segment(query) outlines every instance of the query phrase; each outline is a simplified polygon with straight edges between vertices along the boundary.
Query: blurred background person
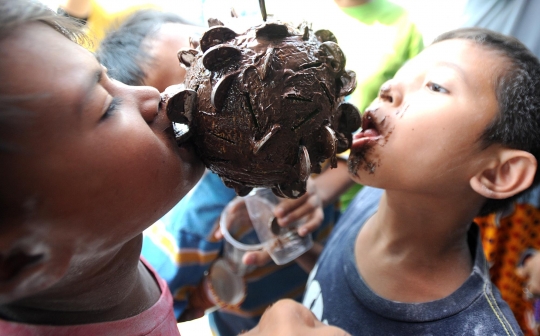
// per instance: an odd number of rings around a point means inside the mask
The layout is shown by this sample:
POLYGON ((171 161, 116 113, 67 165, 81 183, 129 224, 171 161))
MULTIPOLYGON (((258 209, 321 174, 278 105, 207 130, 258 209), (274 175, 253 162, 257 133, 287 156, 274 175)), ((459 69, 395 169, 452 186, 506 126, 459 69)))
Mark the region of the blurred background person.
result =
POLYGON ((182 16, 184 23, 188 23, 194 25, 202 25, 202 0, 184 0, 180 1, 172 0, 117 0, 113 1, 103 0, 54 0, 44 0, 52 7, 56 4, 60 13, 86 22, 89 36, 92 42, 87 47, 92 50, 95 50, 108 31, 116 28, 131 14, 142 9, 156 9, 177 14, 182 16))
POLYGON ((176 14, 154 10, 139 10, 132 15, 117 29, 111 31, 101 43, 96 53, 100 62, 106 66, 110 76, 128 85, 148 85, 156 88, 162 93, 169 85, 183 83, 186 71, 180 66, 177 56, 178 49, 190 47, 190 39, 197 41, 204 29, 200 27, 191 25, 184 19, 176 14))

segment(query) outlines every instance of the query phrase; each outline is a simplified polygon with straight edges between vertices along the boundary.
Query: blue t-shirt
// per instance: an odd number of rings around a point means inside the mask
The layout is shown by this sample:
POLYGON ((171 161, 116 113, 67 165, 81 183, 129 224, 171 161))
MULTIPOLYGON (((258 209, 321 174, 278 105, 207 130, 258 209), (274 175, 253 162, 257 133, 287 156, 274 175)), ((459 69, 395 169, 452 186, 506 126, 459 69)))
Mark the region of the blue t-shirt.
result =
POLYGON ((354 335, 523 335, 508 306, 501 298, 499 292, 491 283, 487 265, 479 238, 479 231, 477 225, 471 225, 469 232, 469 245, 474 254, 474 265, 471 274, 462 286, 446 298, 424 303, 404 303, 387 300, 374 293, 362 279, 356 265, 354 250, 356 237, 367 219, 375 213, 383 190, 365 187, 353 201, 336 226, 316 266, 310 275, 303 303, 323 322, 340 327, 354 335))

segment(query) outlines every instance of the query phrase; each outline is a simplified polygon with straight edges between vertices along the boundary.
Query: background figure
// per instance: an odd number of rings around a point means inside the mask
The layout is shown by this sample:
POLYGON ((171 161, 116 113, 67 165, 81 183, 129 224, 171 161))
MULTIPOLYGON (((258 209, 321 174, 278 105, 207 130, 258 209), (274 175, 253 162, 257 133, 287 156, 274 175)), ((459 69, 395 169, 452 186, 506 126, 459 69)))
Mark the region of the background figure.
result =
MULTIPOLYGON (((492 280, 499 289, 504 300, 508 303, 520 325, 526 335, 538 335, 540 331, 540 321, 535 316, 534 300, 525 293, 532 292, 536 297, 540 295, 540 274, 532 272, 532 267, 540 267, 540 254, 531 254, 531 250, 536 251, 540 250, 540 187, 536 187, 531 193, 518 199, 511 208, 499 213, 476 219, 481 229, 486 257, 491 264, 490 272, 492 280), (521 268, 522 272, 515 272, 527 255, 532 257, 524 262, 531 263, 529 267, 521 268)), ((540 1, 528 0, 469 0, 465 7, 464 26, 474 26, 486 28, 516 37, 526 45, 536 56, 540 58, 540 28, 537 15, 540 11, 540 1)))
MULTIPOLYGON (((226 187, 217 175, 207 171, 204 177, 189 195, 154 225, 145 231, 142 254, 168 283, 173 293, 175 312, 181 321, 200 316, 182 316, 189 306, 190 295, 195 292, 197 287, 202 281, 204 274, 219 257, 223 249, 223 241, 214 239, 213 234, 217 227, 217 221, 224 207, 236 197, 234 190, 226 187)), ((214 333, 220 335, 234 335, 254 327, 258 322, 262 314, 269 305, 282 298, 301 300, 308 274, 295 262, 280 266, 271 262, 245 275, 247 297, 239 307, 229 307, 208 314, 210 325, 214 333)), ((325 220, 319 229, 311 234, 316 242, 325 243, 338 213, 332 205, 326 207, 324 213, 325 220)))
MULTIPOLYGON (((175 315, 179 320, 186 320, 197 317, 189 305, 190 295, 195 292, 212 263, 219 258, 223 248, 223 242, 214 238, 218 218, 226 205, 236 197, 234 190, 226 187, 217 175, 207 171, 199 183, 186 198, 145 232, 142 255, 168 283, 173 294, 175 315)), ((112 77, 133 85, 149 84, 159 88, 181 83, 185 72, 180 71, 176 53, 188 40, 185 36, 185 25, 175 23, 180 19, 174 15, 152 10, 143 10, 132 15, 116 30, 109 33, 97 50, 97 57, 109 70, 112 77), (165 40, 164 36, 177 39, 166 44, 158 42, 165 40), (170 76, 171 72, 181 74, 177 76, 170 76)), ((247 295, 240 307, 231 307, 211 313, 209 317, 214 332, 223 335, 235 335, 245 330, 253 328, 268 305, 282 298, 301 299, 308 274, 296 263, 278 266, 271 262, 245 275, 247 295)), ((318 230, 312 234, 316 242, 324 243, 339 212, 332 204, 324 209, 324 222, 318 230)))
POLYGON ((201 27, 189 25, 187 21, 175 14, 153 10, 140 10, 131 16, 116 30, 111 31, 102 42, 97 51, 98 58, 107 67, 110 76, 128 85, 148 85, 156 88, 162 93, 169 85, 183 83, 186 71, 178 64, 177 51, 182 48, 190 48, 190 38, 198 40, 203 30, 201 27))
MULTIPOLYGON (((144 9, 150 9, 161 10, 179 15, 181 14, 185 23, 189 23, 193 25, 202 24, 202 4, 201 0, 184 0, 180 1, 172 0, 116 0, 112 1, 106 0, 55 0, 59 5, 60 11, 70 15, 75 18, 85 19, 87 26, 87 32, 91 42, 86 46, 91 50, 95 50, 106 35, 109 30, 115 29, 128 17, 135 12, 144 9), (190 18, 188 22, 185 18, 190 18)), ((43 0, 52 4, 51 0, 43 0)))

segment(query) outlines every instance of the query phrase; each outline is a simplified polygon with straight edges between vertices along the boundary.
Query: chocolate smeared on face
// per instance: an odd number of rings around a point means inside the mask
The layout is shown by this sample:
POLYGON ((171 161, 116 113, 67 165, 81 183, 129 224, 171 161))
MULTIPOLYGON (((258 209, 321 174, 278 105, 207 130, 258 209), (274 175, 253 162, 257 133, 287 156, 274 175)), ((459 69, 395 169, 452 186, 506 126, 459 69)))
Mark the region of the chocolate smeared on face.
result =
POLYGON ((269 187, 280 197, 296 198, 305 193, 307 179, 311 173, 321 173, 321 162, 329 159, 333 168, 337 163, 336 154, 350 148, 353 133, 360 125, 360 114, 354 106, 343 102, 343 97, 351 93, 357 84, 354 72, 345 70, 346 59, 333 34, 326 30, 313 32, 305 22, 298 29, 276 21, 250 28, 243 34, 238 34, 227 27, 216 24, 203 35, 197 48, 182 50, 178 53, 180 64, 187 68, 185 89, 169 100, 167 112, 171 121, 189 126, 188 136, 184 133, 179 141, 192 140, 199 156, 208 168, 219 175, 227 186, 234 188, 239 195, 246 195, 254 187, 269 187))

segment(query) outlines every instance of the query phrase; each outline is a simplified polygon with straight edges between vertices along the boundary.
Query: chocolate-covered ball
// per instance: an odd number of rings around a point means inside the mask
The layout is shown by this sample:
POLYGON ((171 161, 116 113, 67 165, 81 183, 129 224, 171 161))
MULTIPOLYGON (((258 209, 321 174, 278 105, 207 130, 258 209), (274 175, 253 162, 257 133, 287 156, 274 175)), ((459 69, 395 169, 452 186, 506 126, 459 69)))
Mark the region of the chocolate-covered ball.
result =
POLYGON ((227 186, 234 188, 239 196, 247 195, 253 187, 269 187, 280 197, 296 198, 305 193, 306 182, 311 173, 321 173, 321 163, 329 159, 333 168, 337 163, 336 154, 350 148, 352 134, 360 125, 360 114, 353 105, 343 102, 343 98, 354 90, 356 83, 354 72, 345 70, 345 58, 333 34, 325 29, 313 33, 306 23, 297 28, 277 22, 258 25, 240 34, 218 23, 203 34, 196 48, 178 51, 179 62, 188 69, 183 89, 168 101, 167 112, 174 125, 186 124, 189 132, 179 132, 178 141, 192 140, 197 153, 208 168, 219 175, 227 186))

